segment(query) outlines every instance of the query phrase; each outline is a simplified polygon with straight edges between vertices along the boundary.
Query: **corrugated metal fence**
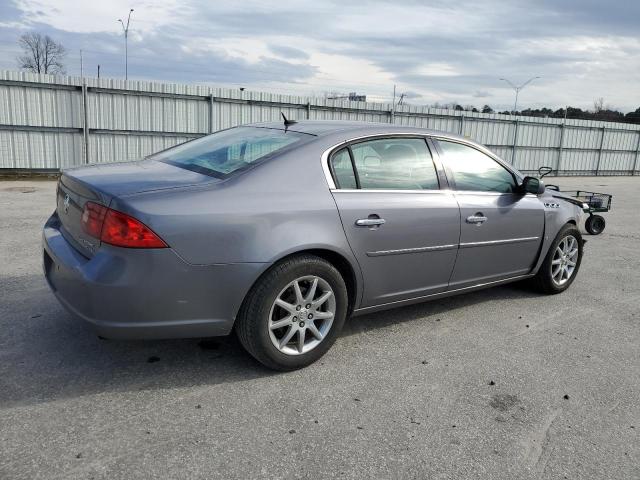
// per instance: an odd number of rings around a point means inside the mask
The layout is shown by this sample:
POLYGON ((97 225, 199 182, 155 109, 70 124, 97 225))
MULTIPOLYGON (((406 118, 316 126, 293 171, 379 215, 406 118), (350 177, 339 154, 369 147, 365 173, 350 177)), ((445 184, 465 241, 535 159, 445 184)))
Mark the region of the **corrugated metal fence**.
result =
POLYGON ((511 116, 498 114, 485 114, 403 105, 394 108, 389 104, 339 101, 199 86, 137 81, 42 75, 5 71, 0 73, 0 169, 57 169, 86 163, 131 160, 208 133, 240 124, 280 119, 280 112, 293 119, 359 120, 420 127, 458 133, 482 143, 524 172, 534 172, 541 165, 551 166, 558 175, 631 175, 640 173, 640 126, 618 123, 511 116))

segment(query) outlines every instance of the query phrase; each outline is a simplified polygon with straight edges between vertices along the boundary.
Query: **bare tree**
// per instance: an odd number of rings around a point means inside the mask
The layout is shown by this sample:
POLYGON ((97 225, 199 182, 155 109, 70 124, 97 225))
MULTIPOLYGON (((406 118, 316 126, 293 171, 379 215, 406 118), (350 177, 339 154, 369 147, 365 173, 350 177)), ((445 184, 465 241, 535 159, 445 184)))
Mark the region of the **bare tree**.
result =
POLYGON ((594 113, 598 113, 604 110, 605 110, 604 99, 601 97, 598 98, 593 101, 594 107, 594 113))
POLYGON ((66 55, 66 49, 61 44, 56 42, 47 35, 32 32, 24 34, 20 37, 18 42, 23 51, 23 55, 19 56, 17 60, 20 68, 36 73, 65 74, 65 68, 63 62, 66 55))

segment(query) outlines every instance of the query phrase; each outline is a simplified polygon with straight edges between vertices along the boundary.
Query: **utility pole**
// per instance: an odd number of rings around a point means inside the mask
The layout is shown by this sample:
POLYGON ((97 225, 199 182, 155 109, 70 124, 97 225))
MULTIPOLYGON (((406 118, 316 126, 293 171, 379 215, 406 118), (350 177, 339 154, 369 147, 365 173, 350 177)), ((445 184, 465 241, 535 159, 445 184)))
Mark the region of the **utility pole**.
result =
POLYGON ((131 15, 134 9, 130 9, 127 20, 126 25, 121 18, 117 20, 121 23, 124 34, 125 42, 125 80, 129 79, 128 78, 128 34, 130 22, 131 15))
POLYGON ((396 90, 396 86, 394 83, 393 92, 393 96, 390 114, 390 123, 395 123, 395 111, 396 105, 395 107, 396 90))
POLYGON ((100 66, 98 63, 97 68, 97 78, 100 78, 100 66))
POLYGON ((512 113, 513 115, 517 111, 517 107, 519 92, 530 83, 534 80, 542 77, 536 76, 531 78, 522 84, 518 86, 517 86, 507 79, 505 78, 500 78, 501 81, 504 81, 510 85, 513 90, 514 88, 515 94, 515 100, 514 107, 512 113))
POLYGON ((82 79, 83 77, 83 56, 82 49, 80 49, 80 75, 82 79))

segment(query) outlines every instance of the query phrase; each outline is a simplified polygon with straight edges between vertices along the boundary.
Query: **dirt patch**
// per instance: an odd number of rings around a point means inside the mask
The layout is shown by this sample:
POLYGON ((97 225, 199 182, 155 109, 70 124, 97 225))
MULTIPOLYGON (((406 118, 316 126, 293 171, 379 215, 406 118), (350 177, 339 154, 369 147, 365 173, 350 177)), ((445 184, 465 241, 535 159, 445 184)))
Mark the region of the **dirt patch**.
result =
POLYGON ((506 394, 497 394, 491 397, 489 404, 491 407, 500 411, 505 412, 509 410, 519 403, 521 402, 518 397, 514 395, 506 394))

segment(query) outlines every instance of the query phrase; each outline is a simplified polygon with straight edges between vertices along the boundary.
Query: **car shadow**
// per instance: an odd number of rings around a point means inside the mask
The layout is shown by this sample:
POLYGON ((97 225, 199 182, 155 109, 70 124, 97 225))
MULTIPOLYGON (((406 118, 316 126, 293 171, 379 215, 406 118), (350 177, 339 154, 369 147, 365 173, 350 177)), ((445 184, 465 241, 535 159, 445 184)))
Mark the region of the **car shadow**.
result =
POLYGON ((354 317, 347 321, 341 336, 346 336, 363 333, 372 330, 384 328, 396 324, 420 319, 437 318, 453 310, 466 308, 473 305, 494 300, 535 298, 541 296, 525 282, 517 282, 449 297, 437 299, 430 301, 354 317))
MULTIPOLYGON (((88 326, 72 317, 60 306, 39 275, 11 278, 3 277, 2 282, 14 287, 13 292, 0 306, 0 407, 21 406, 108 392, 117 392, 173 389, 191 386, 212 385, 248 380, 278 374, 263 367, 247 354, 234 336, 216 338, 142 341, 116 341, 99 339, 88 326)), ((531 297, 537 295, 519 285, 510 285, 357 317, 348 320, 342 335, 347 336, 386 327, 393 324, 434 316, 453 309, 463 308, 477 303, 508 298, 516 299, 531 297)))

